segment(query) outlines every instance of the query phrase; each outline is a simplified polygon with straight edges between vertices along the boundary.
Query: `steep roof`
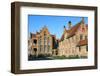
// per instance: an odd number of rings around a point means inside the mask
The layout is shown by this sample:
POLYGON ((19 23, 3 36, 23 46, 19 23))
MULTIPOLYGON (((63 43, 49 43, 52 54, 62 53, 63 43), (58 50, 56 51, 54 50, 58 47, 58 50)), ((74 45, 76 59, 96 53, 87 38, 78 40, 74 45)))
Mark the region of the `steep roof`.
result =
POLYGON ((32 37, 36 37, 36 34, 32 34, 32 37))
POLYGON ((78 23, 71 28, 68 32, 69 33, 68 37, 69 37, 73 36, 80 26, 81 24, 81 22, 78 23))
POLYGON ((57 37, 54 35, 50 35, 55 38, 57 37))
POLYGON ((63 34, 60 40, 59 41, 65 40, 64 39, 64 34, 63 34))
POLYGON ((36 32, 36 34, 40 34, 40 32, 36 32))
MULTIPOLYGON (((68 30, 64 30, 68 33, 68 37, 69 37, 73 36, 78 29, 81 24, 81 22, 78 23, 68 30)), ((64 32, 60 40, 61 42, 64 38, 64 32)))

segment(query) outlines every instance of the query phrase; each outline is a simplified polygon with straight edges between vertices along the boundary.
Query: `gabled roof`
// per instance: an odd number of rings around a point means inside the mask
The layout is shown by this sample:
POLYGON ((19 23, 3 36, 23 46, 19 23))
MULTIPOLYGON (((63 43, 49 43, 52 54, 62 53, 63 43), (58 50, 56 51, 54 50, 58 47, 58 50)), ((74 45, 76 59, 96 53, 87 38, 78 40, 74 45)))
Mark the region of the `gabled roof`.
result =
MULTIPOLYGON (((75 35, 75 31, 76 33, 79 28, 82 22, 83 24, 83 21, 81 21, 75 25, 68 30, 65 29, 65 32, 68 33, 68 38, 74 35, 75 35)), ((64 32, 60 40, 61 42, 64 38, 64 32)), ((86 24, 86 28, 88 29, 88 24, 86 24)))
POLYGON ((54 35, 50 35, 55 38, 57 37, 54 35))
POLYGON ((35 37, 36 37, 36 34, 30 33, 30 38, 35 37))
POLYGON ((36 34, 40 34, 40 32, 36 32, 36 34))
POLYGON ((60 40, 59 41, 65 40, 64 39, 64 34, 63 34, 60 40))
POLYGON ((32 34, 32 37, 36 37, 36 34, 32 34))
MULTIPOLYGON (((78 29, 81 24, 81 22, 79 22, 79 23, 75 25, 71 28, 68 30, 64 30, 68 33, 68 37, 69 37, 73 36, 78 29)), ((64 32, 60 40, 61 42, 64 38, 64 32)))
POLYGON ((79 22, 79 23, 73 26, 68 32, 69 33, 68 37, 69 37, 73 36, 80 26, 81 24, 81 22, 79 22))

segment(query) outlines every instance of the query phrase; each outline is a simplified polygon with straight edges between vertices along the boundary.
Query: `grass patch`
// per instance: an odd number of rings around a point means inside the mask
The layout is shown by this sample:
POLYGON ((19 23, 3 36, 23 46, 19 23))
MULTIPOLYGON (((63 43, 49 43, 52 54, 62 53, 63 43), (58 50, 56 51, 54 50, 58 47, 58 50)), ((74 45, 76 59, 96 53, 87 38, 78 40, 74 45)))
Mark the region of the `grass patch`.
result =
POLYGON ((67 57, 63 55, 64 56, 54 56, 53 59, 80 59, 82 57, 77 56, 79 55, 73 56, 71 56, 67 57))
POLYGON ((66 59, 66 56, 53 56, 53 59, 66 59))
POLYGON ((86 56, 82 56, 79 58, 89 58, 86 56))
POLYGON ((61 56, 56 56, 44 55, 40 54, 42 55, 34 56, 30 55, 28 58, 28 60, 51 60, 62 59, 60 60, 65 59, 83 59, 88 58, 86 56, 82 56, 80 57, 77 55, 76 55, 72 56, 74 55, 66 57, 65 55, 61 56))
POLYGON ((80 58, 77 54, 76 56, 72 56, 66 57, 69 59, 79 59, 80 58))

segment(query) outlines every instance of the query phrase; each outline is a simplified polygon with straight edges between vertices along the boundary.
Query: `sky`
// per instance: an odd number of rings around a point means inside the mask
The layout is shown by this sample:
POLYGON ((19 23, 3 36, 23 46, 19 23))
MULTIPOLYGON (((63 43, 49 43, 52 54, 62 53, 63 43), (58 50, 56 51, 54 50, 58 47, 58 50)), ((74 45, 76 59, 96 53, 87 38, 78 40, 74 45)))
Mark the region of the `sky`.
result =
MULTIPOLYGON (((68 22, 71 21, 72 25, 73 26, 82 20, 82 17, 67 16, 57 16, 43 15, 28 15, 28 30, 29 34, 31 31, 33 33, 40 32, 40 31, 45 25, 47 27, 50 33, 50 34, 55 35, 56 35, 56 38, 60 39, 63 33, 64 27, 65 25, 67 30, 68 28, 68 22)), ((85 24, 88 24, 88 17, 84 17, 85 24)))

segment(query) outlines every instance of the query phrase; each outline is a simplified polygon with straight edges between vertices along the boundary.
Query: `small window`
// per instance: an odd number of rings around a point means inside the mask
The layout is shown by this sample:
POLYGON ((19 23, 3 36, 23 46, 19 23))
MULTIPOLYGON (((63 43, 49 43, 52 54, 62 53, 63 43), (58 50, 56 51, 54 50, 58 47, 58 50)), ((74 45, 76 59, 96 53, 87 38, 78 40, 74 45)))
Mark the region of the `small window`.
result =
POLYGON ((44 36, 46 36, 46 31, 44 31, 44 36))

